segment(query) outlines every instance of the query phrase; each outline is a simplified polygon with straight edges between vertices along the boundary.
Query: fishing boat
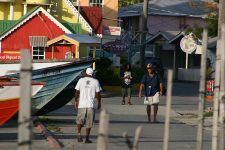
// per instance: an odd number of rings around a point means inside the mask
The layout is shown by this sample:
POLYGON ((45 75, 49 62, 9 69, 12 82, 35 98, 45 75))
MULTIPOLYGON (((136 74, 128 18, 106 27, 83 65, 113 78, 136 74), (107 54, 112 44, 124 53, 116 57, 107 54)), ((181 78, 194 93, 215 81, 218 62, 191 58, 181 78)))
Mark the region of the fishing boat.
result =
MULTIPOLYGON (((19 109, 19 105, 20 89, 19 81, 12 78, 5 77, 1 77, 0 80, 0 126, 2 125, 11 118, 17 113, 19 109)), ((36 82, 32 82, 32 91, 31 95, 34 96, 37 92, 41 90, 41 88, 45 85, 42 83, 36 82)))
MULTIPOLYGON (((49 67, 45 67, 32 70, 32 80, 45 83, 44 87, 33 97, 32 98, 32 114, 35 115, 42 115, 52 111, 59 108, 63 106, 71 100, 74 96, 74 88, 76 81, 84 70, 89 67, 91 66, 94 61, 94 59, 89 58, 85 58, 83 59, 75 60, 61 64, 53 65, 49 67)), ((19 77, 19 73, 15 73, 10 72, 13 74, 8 74, 9 77, 17 78, 19 77)), ((42 63, 40 62, 35 62, 38 63, 42 63)))

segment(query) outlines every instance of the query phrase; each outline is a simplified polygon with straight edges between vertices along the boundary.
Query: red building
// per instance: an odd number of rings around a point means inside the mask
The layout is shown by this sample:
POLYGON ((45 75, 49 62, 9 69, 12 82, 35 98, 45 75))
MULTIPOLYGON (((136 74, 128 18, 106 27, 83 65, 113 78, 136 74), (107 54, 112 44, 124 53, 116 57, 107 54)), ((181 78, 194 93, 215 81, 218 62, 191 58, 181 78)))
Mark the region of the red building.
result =
MULTIPOLYGON (((17 21, 16 23, 3 33, 0 37, 0 59, 3 58, 10 58, 5 56, 9 55, 11 56, 16 55, 14 56, 20 55, 20 50, 21 48, 25 48, 31 50, 31 52, 33 59, 53 59, 51 58, 63 59, 68 51, 68 46, 65 46, 61 45, 60 47, 56 47, 54 50, 54 55, 51 53, 53 53, 51 48, 47 46, 47 41, 64 34, 71 34, 71 31, 70 31, 62 24, 58 21, 45 10, 41 7, 36 7, 17 21)), ((74 46, 73 50, 73 54, 75 50, 76 51, 74 46)), ((16 58, 15 56, 14 59, 16 58)))

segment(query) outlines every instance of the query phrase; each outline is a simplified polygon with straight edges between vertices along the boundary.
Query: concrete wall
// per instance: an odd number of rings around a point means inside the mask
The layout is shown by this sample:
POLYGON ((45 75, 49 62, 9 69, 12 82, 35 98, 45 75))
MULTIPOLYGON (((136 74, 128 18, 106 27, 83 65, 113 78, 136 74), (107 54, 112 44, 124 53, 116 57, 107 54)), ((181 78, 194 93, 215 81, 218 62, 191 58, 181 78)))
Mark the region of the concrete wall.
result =
POLYGON ((105 18, 109 18, 107 19, 103 19, 103 26, 117 26, 118 10, 118 0, 103 0, 104 4, 103 9, 103 17, 105 18))

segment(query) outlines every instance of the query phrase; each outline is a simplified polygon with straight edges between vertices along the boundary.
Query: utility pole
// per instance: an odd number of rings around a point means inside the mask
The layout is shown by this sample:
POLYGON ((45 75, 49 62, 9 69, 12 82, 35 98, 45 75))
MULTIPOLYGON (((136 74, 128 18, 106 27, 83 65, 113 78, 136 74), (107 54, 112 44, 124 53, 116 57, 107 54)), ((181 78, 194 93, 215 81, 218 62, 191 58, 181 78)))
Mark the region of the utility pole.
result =
POLYGON ((106 110, 102 110, 100 114, 99 132, 99 133, 97 141, 97 150, 107 150, 108 136, 109 120, 109 114, 107 114, 106 110))
POLYGON ((146 41, 146 35, 148 32, 147 26, 148 12, 148 1, 150 0, 144 0, 143 7, 143 14, 141 18, 140 29, 141 33, 141 37, 140 41, 141 45, 140 52, 140 64, 141 66, 139 67, 144 68, 145 62, 145 53, 146 43, 145 45, 146 41))
POLYGON ((225 41, 221 41, 222 34, 221 33, 222 24, 225 23, 225 0, 220 0, 219 3, 219 10, 218 27, 218 36, 217 43, 216 60, 216 65, 215 80, 214 97, 213 114, 213 119, 212 136, 212 145, 211 149, 213 150, 217 150, 218 148, 218 115, 219 107, 220 91, 221 67, 221 43, 225 41))
POLYGON ((220 94, 220 98, 219 115, 219 125, 220 129, 219 136, 220 141, 219 146, 220 144, 219 150, 224 150, 224 106, 225 90, 225 78, 224 80, 225 74, 225 67, 224 69, 225 63, 225 25, 223 22, 222 26, 222 30, 221 43, 221 77, 220 94))
POLYGON ((201 63, 200 80, 199 94, 198 117, 198 122, 197 139, 197 147, 196 145, 197 150, 203 150, 203 132, 204 116, 203 114, 205 106, 205 102, 204 97, 205 97, 206 77, 206 55, 208 39, 208 30, 204 28, 203 33, 203 40, 202 48, 201 63))
POLYGON ((18 150, 30 150, 31 148, 31 136, 32 132, 31 113, 31 74, 32 66, 31 57, 29 51, 26 49, 22 49, 21 52, 22 57, 21 64, 20 83, 20 92, 19 109, 18 128, 18 150))
POLYGON ((171 107, 172 95, 173 79, 173 70, 169 69, 168 72, 168 82, 167 87, 168 91, 167 89, 166 105, 165 121, 164 130, 163 150, 168 150, 169 143, 169 139, 170 123, 170 117, 171 107))

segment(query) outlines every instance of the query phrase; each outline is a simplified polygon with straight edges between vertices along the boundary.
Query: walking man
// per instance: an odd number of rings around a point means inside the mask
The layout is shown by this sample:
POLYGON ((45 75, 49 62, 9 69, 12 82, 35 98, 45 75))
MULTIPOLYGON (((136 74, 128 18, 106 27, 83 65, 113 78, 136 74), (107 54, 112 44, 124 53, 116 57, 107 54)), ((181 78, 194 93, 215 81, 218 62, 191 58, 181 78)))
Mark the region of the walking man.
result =
POLYGON ((139 89, 139 98, 143 97, 142 96, 142 90, 144 87, 145 94, 145 98, 144 102, 146 106, 147 104, 146 110, 149 124, 150 122, 151 124, 151 106, 155 107, 154 108, 153 122, 156 123, 158 123, 157 116, 159 100, 159 96, 161 96, 163 92, 163 86, 161 77, 156 73, 154 66, 150 63, 146 65, 147 72, 142 78, 141 83, 139 89))
POLYGON ((90 132, 94 122, 95 116, 96 101, 95 98, 97 98, 97 109, 100 109, 101 107, 101 98, 100 91, 102 90, 101 88, 98 80, 92 77, 93 73, 93 69, 91 68, 87 68, 85 77, 81 78, 78 82, 75 88, 76 89, 75 98, 75 109, 78 109, 77 120, 76 118, 78 136, 77 137, 78 142, 83 142, 83 140, 81 134, 81 129, 86 123, 86 136, 85 143, 92 143, 92 142, 89 138, 90 132))

